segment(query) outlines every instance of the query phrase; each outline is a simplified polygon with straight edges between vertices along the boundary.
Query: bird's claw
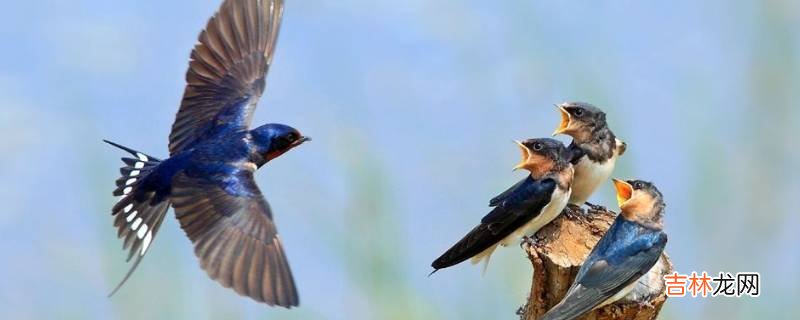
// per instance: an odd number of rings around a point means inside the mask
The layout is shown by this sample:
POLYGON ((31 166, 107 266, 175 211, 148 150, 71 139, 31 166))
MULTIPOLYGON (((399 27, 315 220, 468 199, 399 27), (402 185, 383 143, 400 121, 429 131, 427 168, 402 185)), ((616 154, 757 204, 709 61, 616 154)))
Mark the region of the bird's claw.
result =
POLYGON ((604 206, 600 205, 596 205, 589 202, 585 202, 586 206, 590 208, 590 211, 601 212, 607 211, 607 208, 604 206))
POLYGON ((585 215, 584 210, 580 208, 580 206, 573 204, 568 204, 565 210, 564 214, 569 218, 573 220, 576 219, 580 219, 584 217, 585 215))
POLYGON ((638 301, 637 304, 639 309, 647 309, 654 308, 654 306, 648 301, 638 301))
POLYGON ((530 248, 534 248, 539 246, 539 243, 535 236, 523 236, 520 243, 520 248, 521 248, 527 252, 530 252, 530 248))

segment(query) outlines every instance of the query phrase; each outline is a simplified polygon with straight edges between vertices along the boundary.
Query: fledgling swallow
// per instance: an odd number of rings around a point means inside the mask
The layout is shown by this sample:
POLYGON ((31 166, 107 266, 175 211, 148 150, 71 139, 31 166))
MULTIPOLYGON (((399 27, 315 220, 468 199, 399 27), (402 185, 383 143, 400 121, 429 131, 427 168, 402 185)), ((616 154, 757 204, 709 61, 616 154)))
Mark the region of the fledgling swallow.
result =
POLYGON ((568 148, 573 155, 570 160, 574 167, 575 171, 573 182, 573 190, 569 203, 579 206, 585 203, 596 189, 609 178, 614 169, 618 157, 626 151, 626 144, 617 138, 607 125, 605 112, 590 104, 582 102, 565 102, 557 106, 561 114, 561 123, 552 135, 565 134, 570 136, 574 139, 568 148))
POLYGON ((471 258, 473 265, 483 260, 488 264, 491 255, 498 245, 506 246, 513 243, 518 243, 522 237, 532 235, 559 215, 566 205, 570 195, 573 172, 572 166, 568 160, 569 153, 562 143, 553 139, 541 138, 516 142, 522 153, 522 160, 513 169, 523 169, 531 172, 528 176, 490 201, 490 206, 494 208, 482 219, 480 224, 474 228, 460 240, 432 263, 435 272, 440 269, 452 266, 471 258))
POLYGON ((265 88, 265 77, 272 60, 283 12, 283 0, 224 0, 218 12, 209 21, 192 52, 186 77, 187 86, 169 138, 170 157, 162 161, 151 156, 111 142, 107 142, 130 153, 133 158, 123 158, 124 162, 114 195, 121 197, 112 210, 119 237, 124 239, 124 249, 129 249, 128 261, 135 257, 132 267, 111 294, 117 291, 132 274, 152 244, 169 207, 173 207, 182 228, 194 245, 194 250, 202 268, 221 285, 260 302, 289 308, 299 303, 296 286, 269 206, 255 182, 254 173, 258 168, 289 150, 310 140, 294 128, 280 124, 267 124, 250 130, 250 125, 257 104, 265 88))
POLYGON ((662 195, 652 183, 636 180, 624 181, 613 179, 621 211, 610 228, 593 249, 579 270, 577 276, 564 298, 543 316, 543 320, 559 320, 574 319, 592 310, 614 302, 628 295, 659 259, 667 242, 667 236, 663 230, 663 215, 665 206, 662 195))

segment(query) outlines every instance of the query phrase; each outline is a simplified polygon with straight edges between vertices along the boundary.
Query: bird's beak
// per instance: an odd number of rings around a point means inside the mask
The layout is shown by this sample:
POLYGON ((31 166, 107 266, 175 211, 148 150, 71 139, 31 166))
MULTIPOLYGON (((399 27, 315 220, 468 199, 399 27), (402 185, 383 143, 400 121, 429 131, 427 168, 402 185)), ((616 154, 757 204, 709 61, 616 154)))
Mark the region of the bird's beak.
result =
POLYGON ((618 204, 620 207, 632 197, 633 190, 632 186, 628 183, 622 180, 616 179, 612 179, 615 187, 618 204))
POLYGON ((306 136, 302 136, 293 142, 286 148, 282 150, 278 150, 267 153, 264 157, 265 157, 266 161, 270 161, 278 157, 292 149, 304 143, 304 142, 311 141, 311 138, 306 136))
POLYGON ((554 131, 552 135, 554 136, 565 132, 568 128, 570 123, 571 117, 569 113, 564 107, 560 105, 556 105, 556 106, 559 110, 561 114, 561 121, 558 128, 554 131))
POLYGON ((521 142, 517 140, 512 140, 516 143, 520 150, 522 159, 520 161, 513 169, 513 171, 523 168, 527 165, 531 154, 531 151, 521 142))
POLYGON ((292 147, 294 147, 299 146, 299 145, 304 143, 305 142, 312 141, 312 139, 310 137, 306 136, 302 136, 298 139, 294 141, 296 142, 292 143, 292 147))

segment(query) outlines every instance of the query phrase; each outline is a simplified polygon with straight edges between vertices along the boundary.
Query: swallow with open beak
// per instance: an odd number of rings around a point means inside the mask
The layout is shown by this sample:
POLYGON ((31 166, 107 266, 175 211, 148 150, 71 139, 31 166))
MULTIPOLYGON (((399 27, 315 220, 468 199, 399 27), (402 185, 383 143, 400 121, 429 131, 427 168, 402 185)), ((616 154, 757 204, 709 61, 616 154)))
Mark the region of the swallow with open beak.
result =
POLYGON ((531 172, 527 177, 490 201, 490 206, 494 208, 482 219, 480 223, 431 264, 435 271, 455 265, 471 258, 473 265, 483 260, 487 265, 491 255, 498 245, 505 246, 518 242, 521 238, 532 235, 559 215, 565 207, 570 196, 573 171, 568 159, 569 153, 562 143, 554 139, 543 138, 515 141, 522 152, 522 160, 514 169, 523 169, 531 172))
MULTIPOLYGON (((573 181, 573 190, 569 203, 579 206, 585 203, 596 189, 609 178, 614 169, 618 157, 626 151, 626 144, 617 138, 609 128, 606 121, 606 114, 598 108, 590 104, 581 102, 565 102, 557 106, 561 114, 561 121, 559 126, 552 135, 565 134, 570 136, 574 139, 568 148, 572 155, 570 161, 574 167, 575 173, 573 181)), ((593 207, 600 207, 593 205, 586 203, 593 207)))
POLYGON ((281 23, 283 0, 225 0, 218 11, 208 22, 191 53, 183 98, 169 137, 170 158, 161 160, 139 151, 109 142, 128 153, 113 192, 119 199, 112 209, 114 224, 133 265, 112 293, 116 292, 132 274, 152 245, 169 208, 173 207, 181 227, 194 246, 194 252, 206 273, 223 286, 262 303, 290 308, 299 304, 297 289, 270 207, 256 183, 255 174, 257 169, 310 139, 288 125, 274 123, 250 128, 257 104, 265 89, 267 71, 271 64, 281 23))
POLYGON ((663 230, 663 215, 665 206, 662 195, 652 183, 636 180, 625 181, 613 179, 621 211, 610 228, 593 249, 581 267, 573 283, 564 298, 544 315, 541 319, 550 320, 561 320, 574 319, 592 310, 614 302, 626 296, 636 287, 643 275, 647 274, 660 258, 667 242, 667 236, 663 230))

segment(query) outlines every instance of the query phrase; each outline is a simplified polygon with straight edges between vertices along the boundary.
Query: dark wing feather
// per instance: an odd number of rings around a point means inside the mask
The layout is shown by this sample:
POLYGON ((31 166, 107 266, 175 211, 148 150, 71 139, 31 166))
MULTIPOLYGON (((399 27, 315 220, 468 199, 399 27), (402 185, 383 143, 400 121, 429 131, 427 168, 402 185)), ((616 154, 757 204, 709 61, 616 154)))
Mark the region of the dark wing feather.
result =
POLYGON ((666 234, 660 231, 653 231, 639 235, 635 241, 619 246, 615 246, 611 243, 614 239, 619 230, 612 230, 620 223, 615 223, 607 233, 610 237, 604 237, 593 250, 586 262, 580 269, 575 281, 565 297, 541 319, 553 320, 558 319, 573 319, 591 310, 613 296, 648 272, 658 260, 666 244, 666 234), (602 250, 610 247, 610 250, 602 250))
POLYGON ((613 295, 604 294, 599 290, 578 285, 571 288, 568 295, 569 299, 563 300, 546 313, 541 319, 544 320, 569 320, 574 319, 593 309, 597 305, 601 303, 613 295), (600 301, 594 304, 593 301, 600 301))
POLYGON ((248 296, 257 301, 289 308, 300 303, 291 271, 267 203, 254 181, 251 171, 240 171, 233 176, 226 179, 223 185, 200 178, 191 178, 182 173, 175 177, 173 188, 172 201, 182 228, 194 244, 196 254, 200 261, 202 267, 210 277, 216 280, 225 287, 233 288, 237 293, 248 296))
POLYGON ((496 198, 497 199, 502 196, 502 200, 492 201, 496 202, 495 207, 489 214, 484 217, 479 225, 474 228, 466 235, 432 263, 432 267, 436 269, 445 268, 462 262, 478 254, 495 244, 538 215, 544 207, 550 202, 552 194, 556 187, 555 181, 548 179, 537 181, 531 178, 527 178, 496 198))
POLYGON ((586 155, 585 151, 583 150, 573 141, 568 147, 567 150, 569 153, 570 164, 576 165, 580 160, 580 159, 586 155))
POLYGON ((521 180, 502 193, 495 197, 490 200, 489 207, 495 207, 501 204, 511 196, 518 192, 520 188, 524 187, 524 185, 530 183, 533 179, 529 174, 526 178, 521 180))
POLYGON ((225 0, 218 12, 209 20, 205 29, 199 36, 199 42, 192 52, 186 79, 187 83, 181 104, 171 131, 169 148, 172 155, 188 148, 199 140, 219 130, 248 128, 257 103, 264 89, 267 70, 271 63, 278 34, 283 8, 283 0, 225 0))
POLYGON ((597 289, 606 292, 617 290, 636 280, 649 271, 659 258, 666 244, 666 235, 662 232, 658 231, 650 234, 644 235, 629 246, 613 254, 616 256, 604 257, 586 268, 584 272, 579 272, 578 283, 589 288, 597 289))
POLYGON ((555 181, 551 179, 546 179, 539 181, 534 180, 530 175, 494 199, 489 203, 496 208, 482 218, 481 223, 495 223, 499 220, 504 220, 509 210, 521 214, 533 214, 530 218, 537 216, 541 208, 534 212, 514 210, 520 208, 527 208, 534 204, 540 204, 545 205, 549 202, 556 185, 555 181))

